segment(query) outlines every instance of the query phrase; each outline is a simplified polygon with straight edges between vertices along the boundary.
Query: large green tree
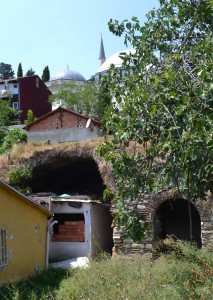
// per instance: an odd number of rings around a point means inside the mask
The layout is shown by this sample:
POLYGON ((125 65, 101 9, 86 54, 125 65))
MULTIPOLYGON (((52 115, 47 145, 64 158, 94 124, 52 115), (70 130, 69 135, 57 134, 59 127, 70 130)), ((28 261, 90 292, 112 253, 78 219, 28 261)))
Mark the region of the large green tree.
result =
POLYGON ((71 82, 63 84, 59 86, 56 84, 51 86, 52 94, 50 97, 50 102, 61 103, 61 107, 62 106, 82 114, 89 116, 100 121, 104 114, 106 108, 109 103, 108 91, 105 83, 98 85, 97 82, 86 82, 79 85, 75 81, 71 81, 71 82))
POLYGON ((50 73, 49 68, 50 67, 46 66, 45 67, 42 74, 42 80, 45 81, 49 81, 50 77, 50 73))
POLYGON ((125 44, 135 49, 135 53, 123 56, 123 63, 126 70, 126 77, 123 81, 118 71, 112 67, 108 75, 108 82, 111 94, 115 99, 115 103, 107 112, 105 118, 105 126, 109 132, 113 132, 112 138, 106 140, 105 144, 100 147, 100 151, 107 161, 112 163, 115 174, 116 189, 115 198, 118 202, 117 222, 126 226, 127 231, 133 239, 138 240, 142 238, 144 230, 144 223, 137 218, 137 209, 130 212, 126 204, 127 200, 137 199, 145 193, 157 193, 164 187, 170 187, 177 196, 188 200, 190 237, 192 242, 192 230, 190 204, 192 200, 205 199, 207 191, 213 191, 213 53, 213 0, 161 0, 159 9, 152 10, 147 16, 147 20, 142 27, 137 18, 133 17, 131 21, 126 20, 122 22, 114 21, 109 21, 109 29, 118 36, 124 36, 125 44))
POLYGON ((12 66, 9 64, 8 64, 1 62, 0 65, 0 79, 2 80, 9 79, 14 77, 14 71, 12 70, 12 66))

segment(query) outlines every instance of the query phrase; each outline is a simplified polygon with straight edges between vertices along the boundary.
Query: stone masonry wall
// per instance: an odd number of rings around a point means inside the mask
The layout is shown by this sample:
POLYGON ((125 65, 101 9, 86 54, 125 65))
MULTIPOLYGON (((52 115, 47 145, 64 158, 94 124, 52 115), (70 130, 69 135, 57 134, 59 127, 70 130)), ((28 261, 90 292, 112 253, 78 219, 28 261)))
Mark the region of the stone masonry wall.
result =
MULTIPOLYGON (((150 231, 142 242, 138 243, 133 242, 131 239, 125 238, 125 232, 124 227, 119 228, 115 227, 113 229, 113 242, 114 240, 113 254, 144 254, 149 253, 150 255, 152 251, 153 239, 153 232, 154 234, 153 226, 153 222, 157 208, 161 205, 164 201, 174 199, 171 191, 165 188, 158 196, 146 195, 141 200, 137 201, 129 202, 128 204, 130 208, 137 204, 138 211, 145 216, 146 220, 150 225, 151 230, 150 231)), ((202 248, 213 246, 213 197, 209 197, 204 201, 198 201, 193 204, 196 208, 200 216, 201 222, 201 232, 202 248)), ((115 210, 115 206, 113 204, 111 208, 112 214, 115 210)))

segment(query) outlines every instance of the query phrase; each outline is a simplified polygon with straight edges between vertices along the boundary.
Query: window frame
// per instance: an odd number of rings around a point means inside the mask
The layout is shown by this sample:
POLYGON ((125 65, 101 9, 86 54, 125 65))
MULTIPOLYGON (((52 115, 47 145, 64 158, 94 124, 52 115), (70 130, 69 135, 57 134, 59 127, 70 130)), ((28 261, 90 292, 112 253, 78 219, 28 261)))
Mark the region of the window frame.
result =
POLYGON ((3 268, 7 266, 8 262, 8 257, 7 240, 8 237, 7 230, 6 228, 1 228, 0 231, 0 268, 3 268))
POLYGON ((17 102, 13 102, 12 105, 13 110, 19 110, 19 103, 17 102))
POLYGON ((78 212, 80 213, 62 213, 54 214, 54 220, 57 220, 57 222, 54 226, 53 229, 52 242, 67 242, 72 243, 74 242, 81 243, 86 241, 85 217, 83 212, 78 212))

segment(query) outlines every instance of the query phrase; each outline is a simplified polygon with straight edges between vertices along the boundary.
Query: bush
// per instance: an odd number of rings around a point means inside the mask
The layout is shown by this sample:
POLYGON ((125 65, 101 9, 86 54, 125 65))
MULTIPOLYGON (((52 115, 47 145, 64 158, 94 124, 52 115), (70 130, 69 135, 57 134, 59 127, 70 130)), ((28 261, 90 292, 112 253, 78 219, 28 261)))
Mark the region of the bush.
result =
POLYGON ((10 151, 13 145, 20 143, 26 142, 27 140, 27 133, 24 131, 17 128, 15 128, 8 131, 8 133, 4 136, 3 141, 3 142, 0 148, 0 154, 2 154, 10 151))
POLYGON ((9 174, 9 183, 13 186, 17 188, 24 188, 29 189, 26 185, 27 181, 32 178, 32 169, 29 165, 25 164, 23 164, 20 169, 16 169, 12 170, 9 174))

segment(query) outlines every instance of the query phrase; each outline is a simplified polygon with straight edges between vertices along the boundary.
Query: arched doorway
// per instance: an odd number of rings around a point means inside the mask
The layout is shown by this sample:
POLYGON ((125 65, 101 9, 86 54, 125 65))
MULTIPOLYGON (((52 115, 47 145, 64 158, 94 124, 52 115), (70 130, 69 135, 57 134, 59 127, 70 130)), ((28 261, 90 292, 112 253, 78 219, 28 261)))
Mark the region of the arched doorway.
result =
POLYGON ((57 157, 52 157, 50 160, 40 165, 33 168, 32 177, 31 181, 27 184, 31 187, 33 193, 45 192, 51 192, 59 195, 64 194, 94 195, 95 199, 101 199, 105 188, 105 186, 101 177, 97 164, 93 159, 89 158, 81 158, 77 157, 71 158, 67 157, 58 159, 57 157))
MULTIPOLYGON (((179 239, 189 241, 190 239, 189 212, 188 214, 188 201, 181 199, 171 199, 164 202, 157 208, 153 222, 154 237, 154 241, 159 241, 157 240, 165 239, 167 236, 172 235, 179 239)), ((201 222, 199 213, 195 206, 191 203, 192 227, 192 232, 193 240, 197 245, 198 247, 202 248, 201 235, 201 222)))

